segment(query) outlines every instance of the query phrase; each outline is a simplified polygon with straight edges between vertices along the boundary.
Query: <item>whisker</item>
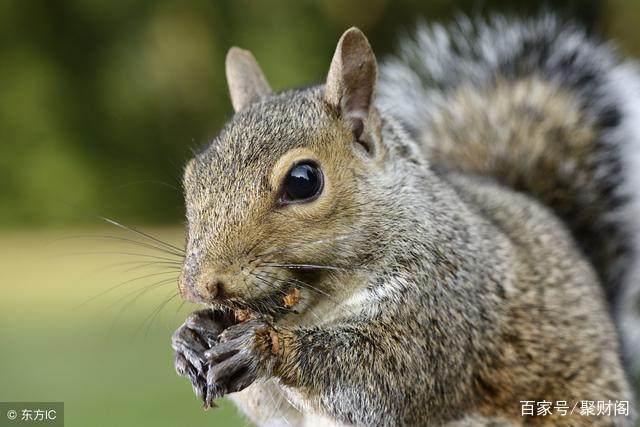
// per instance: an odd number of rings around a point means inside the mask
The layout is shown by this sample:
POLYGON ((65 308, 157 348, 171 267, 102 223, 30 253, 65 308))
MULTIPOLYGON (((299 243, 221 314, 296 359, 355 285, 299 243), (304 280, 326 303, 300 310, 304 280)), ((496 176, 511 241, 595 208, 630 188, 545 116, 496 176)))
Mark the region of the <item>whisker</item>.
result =
POLYGON ((175 264, 166 262, 148 261, 144 260, 142 261, 132 261, 113 263, 102 266, 91 270, 84 273, 79 276, 77 282, 79 282, 99 273, 112 269, 129 265, 133 265, 135 266, 124 270, 121 273, 126 273, 148 267, 156 267, 170 270, 179 271, 181 268, 181 263, 177 263, 175 264))
MULTIPOLYGON (((302 288, 307 289, 314 292, 314 289, 310 289, 307 284, 296 280, 292 278, 288 279, 280 279, 263 271, 262 274, 264 274, 267 276, 261 276, 261 273, 255 273, 256 277, 261 277, 265 280, 269 279, 278 282, 287 284, 285 283, 289 282, 296 283, 302 288)), ((310 312, 315 318, 320 324, 321 322, 320 318, 315 312, 311 311, 310 312)), ((279 290, 283 297, 288 294, 283 290, 279 290)))
POLYGON ((113 286, 81 303, 74 308, 77 309, 100 297, 105 295, 127 284, 140 280, 151 277, 159 276, 160 275, 175 274, 175 271, 165 271, 163 272, 159 272, 141 276, 134 278, 121 282, 114 286, 113 286))
POLYGON ((56 242, 68 240, 79 239, 93 239, 112 240, 126 242, 133 245, 159 251, 164 253, 182 257, 184 256, 184 251, 179 252, 174 250, 169 249, 161 246, 145 242, 141 242, 136 240, 118 236, 98 235, 76 235, 74 236, 68 236, 53 240, 52 242, 56 242))
MULTIPOLYGON (((285 400, 281 398, 276 402, 276 393, 269 393, 271 398, 271 405, 270 405, 273 409, 270 414, 264 419, 269 422, 275 417, 276 413, 282 411, 282 407, 285 405, 285 400)), ((284 412, 283 411, 281 415, 283 420, 287 425, 291 425, 284 412)))
POLYGON ((126 307, 133 303, 147 292, 152 289, 162 286, 175 283, 176 278, 167 278, 152 283, 148 285, 143 287, 142 289, 138 288, 128 292, 121 296, 117 299, 111 304, 107 306, 105 310, 108 310, 116 306, 123 301, 129 297, 135 294, 134 298, 130 301, 125 304, 125 308, 126 307))
POLYGON ((138 181, 130 182, 119 186, 116 188, 120 188, 120 189, 135 185, 142 184, 156 184, 165 186, 172 189, 176 191, 181 191, 175 186, 170 184, 163 181, 155 180, 140 180, 138 181))
MULTIPOLYGON (((254 275, 252 276, 260 282, 268 286, 269 286, 272 284, 265 279, 256 275, 254 275)), ((285 293, 281 290, 276 290, 276 291, 284 295, 285 293)), ((256 310, 260 313, 259 314, 263 315, 263 314, 260 310, 256 310)), ((267 294, 269 294, 268 292, 267 294)), ((268 298, 270 298, 269 296, 268 298)))
POLYGON ((150 266, 159 266, 163 268, 170 268, 181 269, 182 262, 176 261, 157 261, 139 260, 137 261, 130 261, 114 263, 109 264, 100 268, 95 272, 103 271, 112 268, 119 267, 123 267, 129 265, 136 265, 136 267, 122 271, 124 272, 128 272, 138 268, 142 268, 150 266))
POLYGON ((148 320, 148 322, 144 336, 147 336, 153 323, 164 307, 175 298, 179 296, 179 292, 175 292, 168 298, 161 303, 148 317, 144 319, 140 327, 136 331, 136 336, 148 320))
POLYGON ((318 269, 323 270, 344 271, 344 268, 333 266, 328 265, 308 264, 285 263, 267 262, 263 262, 262 265, 273 267, 277 267, 289 269, 300 270, 314 270, 318 269))
POLYGON ((174 315, 174 319, 177 316, 180 311, 188 301, 184 299, 183 299, 181 303, 177 308, 174 315))
POLYGON ((155 237, 134 228, 129 226, 124 225, 112 219, 101 216, 98 217, 108 223, 115 226, 120 228, 131 232, 160 244, 166 247, 177 251, 184 254, 184 250, 178 247, 163 241, 155 237))
MULTIPOLYGON (((243 281, 244 286, 250 298, 253 299, 253 295, 251 291, 250 286, 245 282, 247 281, 243 281)), ((259 310, 255 310, 261 315, 263 315, 263 313, 259 310)), ((259 290, 262 291, 264 290, 258 285, 259 290)))
MULTIPOLYGON (((272 283, 267 279, 270 279, 265 276, 262 276, 260 273, 252 272, 251 275, 262 283, 268 286, 267 290, 268 291, 264 293, 269 293, 273 291, 277 292, 284 296, 288 295, 287 294, 283 289, 271 289, 272 283)), ((263 290, 262 287, 261 290, 263 290)))
POLYGON ((181 271, 181 263, 173 263, 165 262, 149 261, 151 262, 137 263, 140 264, 130 268, 123 271, 125 273, 141 269, 148 267, 156 267, 165 269, 171 271, 181 271))
POLYGON ((287 247, 278 248, 256 255, 257 258, 263 258, 273 254, 276 254, 290 251, 298 248, 302 246, 312 245, 331 242, 343 240, 352 236, 351 234, 347 235, 341 235, 327 238, 323 238, 318 240, 307 242, 300 242, 285 246, 287 247))
POLYGON ((64 257, 70 256, 89 255, 117 255, 132 256, 136 256, 155 259, 165 261, 180 262, 176 259, 168 258, 155 255, 148 254, 127 252, 111 251, 90 251, 86 252, 76 252, 61 254, 53 257, 54 259, 64 257))
POLYGON ((110 330, 111 332, 113 330, 120 319, 128 308, 130 307, 145 294, 150 291, 173 283, 175 279, 163 279, 165 280, 158 281, 146 286, 142 289, 137 289, 132 292, 128 292, 128 293, 121 297, 105 309, 105 311, 120 304, 124 300, 134 294, 136 295, 132 299, 122 306, 114 318, 111 325, 110 330))
POLYGON ((247 255, 251 254, 256 247, 261 243, 262 243, 262 241, 258 239, 250 248, 246 251, 247 255))
POLYGON ((275 281, 285 282, 289 281, 293 283, 297 284, 301 287, 321 295, 325 297, 334 304, 336 308, 343 310, 349 314, 354 316, 357 314, 346 307, 345 307, 331 295, 325 291, 312 285, 308 283, 295 278, 282 279, 266 271, 263 271, 259 274, 263 274, 275 281))
MULTIPOLYGON (((319 294, 327 298, 331 302, 335 305, 335 308, 340 309, 346 312, 351 315, 356 315, 356 313, 346 307, 342 305, 342 302, 338 301, 331 295, 327 292, 321 289, 301 280, 295 278, 291 278, 290 281, 297 284, 302 287, 319 294)), ((276 280, 283 280, 275 277, 269 272, 263 271, 262 273, 267 275, 271 275, 276 280)))
POLYGON ((303 413, 304 411, 300 408, 283 392, 281 388, 276 388, 276 389, 283 399, 293 408, 299 412, 303 413))
MULTIPOLYGON (((269 300, 268 302, 279 306, 279 300, 274 298, 272 294, 275 292, 283 297, 288 294, 282 289, 273 289, 272 286, 273 283, 268 280, 264 277, 254 271, 249 271, 248 274, 259 282, 267 286, 266 292, 260 285, 260 284, 254 281, 254 283, 258 286, 259 290, 263 292, 269 300)), ((265 304, 266 312, 269 312, 271 307, 265 304)), ((286 309, 293 312, 294 310, 286 309)))

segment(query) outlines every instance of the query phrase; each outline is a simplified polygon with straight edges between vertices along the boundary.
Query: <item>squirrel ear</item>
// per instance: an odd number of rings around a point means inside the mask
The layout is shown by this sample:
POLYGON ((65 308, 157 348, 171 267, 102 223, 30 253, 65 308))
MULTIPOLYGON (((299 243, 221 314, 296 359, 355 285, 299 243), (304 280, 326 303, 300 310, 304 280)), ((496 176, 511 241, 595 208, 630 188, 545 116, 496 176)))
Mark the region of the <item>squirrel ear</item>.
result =
POLYGON ((272 93, 263 73, 251 52, 235 47, 231 47, 227 53, 225 66, 228 85, 233 108, 237 112, 264 96, 272 93))
POLYGON ((358 28, 352 27, 343 33, 337 45, 327 78, 324 95, 326 102, 340 109, 342 113, 343 118, 351 128, 356 139, 363 144, 368 151, 373 148, 361 141, 361 136, 366 129, 377 122, 372 115, 372 104, 377 77, 377 62, 371 47, 366 37, 358 28))

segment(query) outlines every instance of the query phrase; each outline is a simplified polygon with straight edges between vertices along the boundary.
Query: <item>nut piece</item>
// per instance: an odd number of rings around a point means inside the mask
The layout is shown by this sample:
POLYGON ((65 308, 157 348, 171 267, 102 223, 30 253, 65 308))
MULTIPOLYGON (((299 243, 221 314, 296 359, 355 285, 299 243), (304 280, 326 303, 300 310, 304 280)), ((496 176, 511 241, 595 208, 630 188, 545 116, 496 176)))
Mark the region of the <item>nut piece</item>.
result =
POLYGON ((238 309, 234 311, 234 313, 235 319, 237 323, 242 323, 254 317, 253 312, 249 309, 238 309))
POLYGON ((299 302, 300 298, 300 291, 298 288, 294 288, 291 292, 283 297, 283 301, 284 305, 285 308, 289 309, 293 307, 299 302))
POLYGON ((277 355, 280 351, 280 345, 277 333, 273 330, 270 332, 271 346, 272 353, 277 355))

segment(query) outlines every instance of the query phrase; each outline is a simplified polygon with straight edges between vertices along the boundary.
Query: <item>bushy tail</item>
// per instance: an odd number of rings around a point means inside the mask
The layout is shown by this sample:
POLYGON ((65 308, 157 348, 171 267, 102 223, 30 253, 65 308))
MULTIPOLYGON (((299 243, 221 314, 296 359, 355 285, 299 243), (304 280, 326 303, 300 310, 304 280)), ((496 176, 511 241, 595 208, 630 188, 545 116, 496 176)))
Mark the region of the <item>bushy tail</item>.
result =
POLYGON ((516 189, 533 195, 555 211, 571 230, 576 240, 599 274, 613 314, 622 332, 627 361, 640 369, 640 315, 640 116, 640 80, 633 64, 620 61, 610 46, 593 41, 578 26, 562 23, 550 14, 534 20, 524 21, 495 17, 487 21, 462 18, 448 27, 421 25, 412 38, 402 41, 400 53, 383 64, 378 97, 381 109, 404 123, 409 131, 426 144, 434 167, 490 177, 516 189))

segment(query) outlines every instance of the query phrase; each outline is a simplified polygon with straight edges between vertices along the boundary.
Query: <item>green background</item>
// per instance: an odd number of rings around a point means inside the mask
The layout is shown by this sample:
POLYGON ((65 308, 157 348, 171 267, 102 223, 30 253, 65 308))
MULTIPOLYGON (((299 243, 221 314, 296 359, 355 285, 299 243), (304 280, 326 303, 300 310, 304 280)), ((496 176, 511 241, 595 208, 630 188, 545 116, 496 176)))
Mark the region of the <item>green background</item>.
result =
MULTIPOLYGON (((539 2, 442 0, 420 1, 363 0, 353 1, 216 1, 0 0, 0 401, 64 401, 67 426, 175 426, 247 424, 225 400, 218 409, 203 413, 187 382, 173 373, 169 336, 193 307, 181 304, 176 295, 177 258, 121 239, 146 240, 137 235, 104 225, 97 216, 112 217, 180 246, 183 240, 180 177, 185 159, 214 136, 231 113, 224 76, 224 55, 232 44, 253 50, 275 90, 322 81, 339 35, 352 24, 364 29, 381 59, 397 45, 398 38, 421 20, 447 22, 460 12, 484 15, 489 11, 532 14, 539 10, 539 2)), ((546 5, 584 23, 592 32, 615 39, 623 53, 640 56, 640 2, 630 0, 606 1, 550 1, 546 5)))

